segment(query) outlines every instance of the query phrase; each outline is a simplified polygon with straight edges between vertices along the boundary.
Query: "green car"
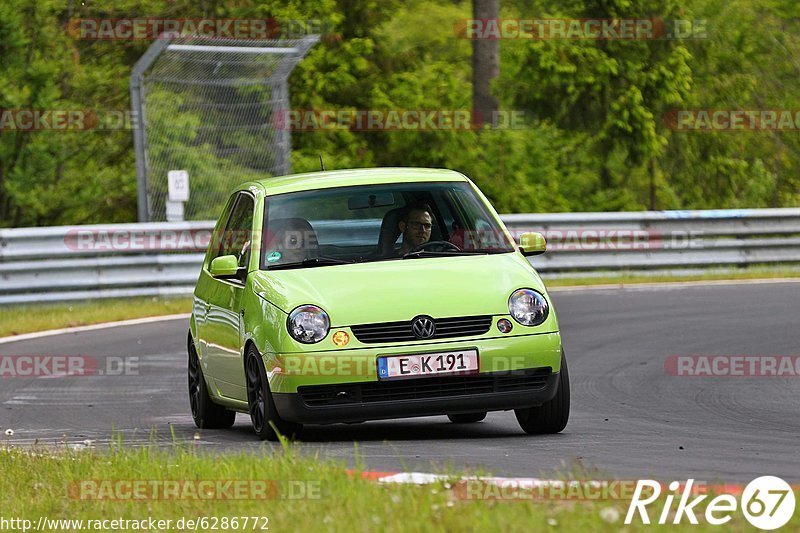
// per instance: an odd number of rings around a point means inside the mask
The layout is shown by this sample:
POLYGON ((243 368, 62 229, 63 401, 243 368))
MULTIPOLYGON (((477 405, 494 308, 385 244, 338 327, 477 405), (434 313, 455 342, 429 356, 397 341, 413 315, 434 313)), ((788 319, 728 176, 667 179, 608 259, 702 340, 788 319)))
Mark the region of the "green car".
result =
POLYGON ((488 411, 514 410, 522 430, 530 434, 558 433, 567 425, 570 404, 569 379, 556 315, 541 279, 525 257, 545 252, 545 240, 539 233, 523 233, 518 246, 484 195, 465 175, 451 170, 384 168, 320 172, 271 178, 242 184, 231 196, 215 228, 194 293, 188 345, 188 382, 192 415, 199 428, 230 428, 237 412, 249 413, 256 435, 262 439, 298 436, 304 424, 355 423, 370 420, 446 414, 454 423, 483 421, 488 411))

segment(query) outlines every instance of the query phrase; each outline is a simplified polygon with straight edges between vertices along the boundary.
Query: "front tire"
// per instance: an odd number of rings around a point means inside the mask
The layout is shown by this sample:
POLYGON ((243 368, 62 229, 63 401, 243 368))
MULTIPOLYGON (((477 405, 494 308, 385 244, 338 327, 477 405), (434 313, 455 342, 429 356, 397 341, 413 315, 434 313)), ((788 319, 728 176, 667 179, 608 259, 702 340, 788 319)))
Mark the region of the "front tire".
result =
POLYGON ((191 411, 196 427, 203 429, 226 429, 232 427, 235 421, 236 413, 212 402, 207 387, 195 346, 190 333, 188 341, 188 386, 191 411))
POLYGON ((569 418, 570 406, 570 390, 568 370, 565 356, 562 349, 561 367, 556 394, 553 398, 540 406, 515 410, 516 417, 522 429, 529 434, 553 434, 561 432, 566 426, 569 418))
POLYGON ((302 424, 286 421, 280 417, 275 406, 269 386, 262 357, 252 344, 247 351, 245 362, 245 369, 247 384, 247 392, 249 411, 253 427, 256 434, 261 440, 278 441, 280 435, 285 436, 291 439, 298 437, 302 429, 302 424))

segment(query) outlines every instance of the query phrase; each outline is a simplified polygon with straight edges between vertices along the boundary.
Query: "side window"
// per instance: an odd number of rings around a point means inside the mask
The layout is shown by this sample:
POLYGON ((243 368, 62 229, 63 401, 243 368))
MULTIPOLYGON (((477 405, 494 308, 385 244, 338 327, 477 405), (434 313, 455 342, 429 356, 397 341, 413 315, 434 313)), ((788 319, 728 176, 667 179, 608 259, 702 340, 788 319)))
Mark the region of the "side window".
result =
POLYGON ((450 190, 444 190, 441 194, 437 194, 437 206, 445 224, 442 233, 442 240, 449 240, 454 233, 463 229, 463 224, 456 221, 457 216, 456 209, 457 205, 454 199, 454 191, 450 190))
POLYGON ((209 245, 209 264, 215 258, 220 256, 221 247, 224 241, 223 236, 225 235, 227 223, 231 218, 232 211, 235 206, 238 195, 232 195, 227 201, 223 210, 219 218, 219 222, 212 233, 209 245))
POLYGON ((237 256, 239 267, 246 267, 249 261, 251 248, 254 207, 253 197, 245 193, 239 193, 222 236, 217 256, 232 255, 237 256))

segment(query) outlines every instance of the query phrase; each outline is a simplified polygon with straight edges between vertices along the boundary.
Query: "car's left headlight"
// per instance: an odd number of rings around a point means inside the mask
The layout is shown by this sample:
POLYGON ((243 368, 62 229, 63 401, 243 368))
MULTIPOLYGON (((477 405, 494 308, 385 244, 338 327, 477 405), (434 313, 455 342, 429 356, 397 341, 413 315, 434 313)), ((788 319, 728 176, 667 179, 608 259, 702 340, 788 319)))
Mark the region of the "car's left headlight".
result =
POLYGON ((330 321, 326 312, 320 308, 314 305, 301 305, 292 310, 287 319, 287 329, 292 338, 302 343, 309 344, 317 343, 326 337, 330 328, 330 321))
POLYGON ((531 289, 518 289, 509 297, 508 304, 509 311, 515 321, 525 326, 534 326, 542 324, 547 318, 549 311, 549 304, 543 295, 538 292, 531 289))

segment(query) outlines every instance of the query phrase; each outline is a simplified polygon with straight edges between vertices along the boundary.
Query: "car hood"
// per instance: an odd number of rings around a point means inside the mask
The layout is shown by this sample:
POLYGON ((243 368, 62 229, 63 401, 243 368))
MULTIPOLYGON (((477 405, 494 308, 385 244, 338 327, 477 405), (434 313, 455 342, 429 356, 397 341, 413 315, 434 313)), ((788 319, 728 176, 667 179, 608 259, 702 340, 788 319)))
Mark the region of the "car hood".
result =
POLYGON ((251 274, 254 291, 260 296, 287 313, 298 305, 313 304, 323 308, 329 315, 333 328, 365 323, 409 320, 417 315, 424 314, 436 317, 508 314, 507 300, 514 290, 525 287, 532 288, 546 294, 543 283, 533 268, 520 253, 490 255, 426 258, 255 272, 251 274))

